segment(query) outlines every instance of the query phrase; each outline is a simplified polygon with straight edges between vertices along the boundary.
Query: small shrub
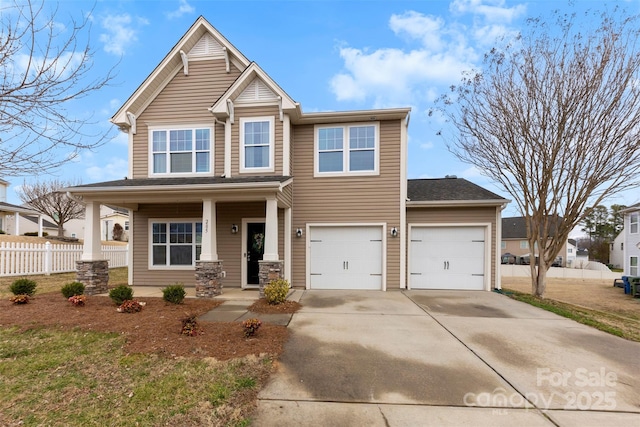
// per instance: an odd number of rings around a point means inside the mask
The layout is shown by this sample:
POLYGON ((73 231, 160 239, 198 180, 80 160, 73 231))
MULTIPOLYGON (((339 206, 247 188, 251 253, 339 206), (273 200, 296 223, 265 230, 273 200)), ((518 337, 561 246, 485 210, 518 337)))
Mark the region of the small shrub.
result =
POLYGON ((264 289, 264 293, 266 301, 270 304, 273 305, 281 304, 286 300, 289 289, 289 282, 283 279, 276 279, 278 280, 273 280, 266 285, 264 289))
POLYGON ((71 282, 64 285, 61 289, 63 296, 68 299, 73 296, 83 295, 85 288, 84 284, 80 282, 71 282))
POLYGON ((34 296, 37 285, 35 281, 29 279, 23 278, 24 279, 19 279, 13 282, 10 286, 10 291, 15 295, 23 295, 34 296))
POLYGON ((176 284, 168 286, 162 290, 163 294, 163 299, 168 302, 175 304, 181 304, 185 298, 186 292, 182 283, 176 283, 176 284))
POLYGON ((195 336, 201 333, 201 330, 199 326, 197 321, 196 316, 190 316, 182 319, 182 325, 181 334, 189 336, 195 336))
POLYGON ((68 300, 72 305, 77 306, 84 306, 86 302, 86 296, 82 295, 74 295, 70 297, 69 296, 68 300))
POLYGON ((27 304, 29 301, 29 295, 25 294, 19 294, 10 298, 10 301, 14 304, 27 304))
MULTIPOLYGON (((38 237, 38 232, 27 232, 23 234, 25 236, 38 237)), ((42 237, 47 237, 48 235, 48 233, 47 232, 43 232, 42 235, 42 237)))
POLYGON ((242 325, 244 329, 244 335, 248 338, 255 335, 262 324, 260 320, 256 318, 251 318, 242 322, 242 325))
POLYGON ((133 289, 127 285, 121 285, 114 288, 109 291, 109 296, 114 303, 119 306, 123 304, 124 301, 133 299, 133 289))
POLYGON ((142 309, 142 305, 136 300, 124 300, 117 310, 122 313, 133 313, 140 312, 142 309))

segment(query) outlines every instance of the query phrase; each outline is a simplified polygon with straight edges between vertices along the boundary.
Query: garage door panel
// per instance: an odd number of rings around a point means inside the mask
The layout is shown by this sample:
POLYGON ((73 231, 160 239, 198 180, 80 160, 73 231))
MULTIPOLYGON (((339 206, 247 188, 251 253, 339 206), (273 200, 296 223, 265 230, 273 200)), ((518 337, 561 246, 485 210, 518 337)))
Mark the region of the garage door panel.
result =
POLYGON ((410 252, 410 286, 414 289, 457 289, 480 290, 484 289, 485 257, 485 227, 455 227, 412 227, 411 231, 410 252))
POLYGON ((333 227, 329 226, 310 227, 310 288, 315 289, 382 289, 382 227, 376 226, 333 227))

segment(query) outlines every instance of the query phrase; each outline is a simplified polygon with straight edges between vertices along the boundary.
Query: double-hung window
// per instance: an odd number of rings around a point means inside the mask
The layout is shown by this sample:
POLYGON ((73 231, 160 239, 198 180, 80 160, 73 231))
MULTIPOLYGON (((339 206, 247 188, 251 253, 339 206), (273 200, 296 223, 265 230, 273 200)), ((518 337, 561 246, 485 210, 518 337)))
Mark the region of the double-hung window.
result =
POLYGON ((150 225, 151 243, 150 265, 152 268, 173 267, 193 267, 199 258, 201 252, 202 232, 202 222, 194 220, 173 220, 169 221, 161 220, 151 220, 150 225))
POLYGON ((630 262, 629 275, 632 276, 638 276, 639 269, 638 268, 638 256, 631 256, 630 258, 630 262))
POLYGON ((253 117, 240 119, 240 172, 274 172, 274 116, 269 117, 253 117))
POLYGON ((639 230, 639 218, 640 214, 636 213, 631 213, 629 217, 629 221, 630 229, 629 227, 630 233, 631 234, 638 234, 639 230))
POLYGON ((362 175, 378 175, 379 163, 379 123, 368 123, 366 124, 332 125, 328 126, 316 126, 315 133, 315 176, 362 175))
POLYGON ((209 127, 195 127, 191 128, 182 128, 166 129, 150 128, 151 159, 152 175, 181 174, 212 174, 212 142, 213 130, 209 127))

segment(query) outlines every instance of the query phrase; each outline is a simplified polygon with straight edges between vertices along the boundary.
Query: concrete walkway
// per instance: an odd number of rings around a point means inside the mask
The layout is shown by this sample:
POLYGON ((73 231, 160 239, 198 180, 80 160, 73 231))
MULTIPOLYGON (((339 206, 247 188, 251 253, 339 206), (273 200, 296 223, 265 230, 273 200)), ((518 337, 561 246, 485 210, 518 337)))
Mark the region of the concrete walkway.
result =
POLYGON ((292 335, 279 362, 278 369, 259 396, 255 426, 305 425, 376 426, 513 426, 638 426, 640 415, 640 344, 618 338, 495 293, 464 291, 410 291, 406 292, 304 291, 301 300, 304 309, 294 315, 289 326, 292 335))

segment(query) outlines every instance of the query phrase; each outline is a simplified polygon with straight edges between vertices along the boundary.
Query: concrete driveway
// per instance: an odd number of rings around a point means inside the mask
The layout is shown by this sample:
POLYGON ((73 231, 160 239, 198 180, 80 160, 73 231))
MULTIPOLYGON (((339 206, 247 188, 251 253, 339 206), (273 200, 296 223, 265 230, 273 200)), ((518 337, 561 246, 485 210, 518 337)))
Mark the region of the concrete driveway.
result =
POLYGON ((489 426, 637 426, 640 418, 640 345, 612 336, 495 293, 466 291, 304 291, 301 301, 304 307, 290 322, 291 337, 279 362, 277 370, 259 396, 256 426, 305 425, 378 426, 450 425, 489 426))

